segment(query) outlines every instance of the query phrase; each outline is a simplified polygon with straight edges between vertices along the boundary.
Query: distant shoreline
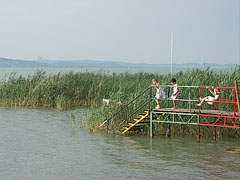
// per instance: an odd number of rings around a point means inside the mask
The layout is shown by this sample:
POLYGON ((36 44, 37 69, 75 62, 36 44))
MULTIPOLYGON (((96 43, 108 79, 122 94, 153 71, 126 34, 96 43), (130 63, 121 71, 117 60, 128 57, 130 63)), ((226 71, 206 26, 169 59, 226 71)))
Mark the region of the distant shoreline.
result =
MULTIPOLYGON (((67 61, 60 60, 62 61, 52 61, 48 60, 34 61, 29 61, 12 59, 4 58, 0 58, 0 68, 81 68, 85 69, 90 68, 102 68, 106 69, 110 68, 129 69, 136 69, 134 68, 143 69, 165 69, 170 68, 170 64, 155 64, 131 63, 123 62, 105 61, 83 60, 79 60, 73 61, 71 60, 67 61)), ((174 68, 177 69, 204 69, 210 67, 208 68, 219 69, 233 69, 238 65, 234 64, 221 64, 199 63, 185 63, 183 64, 174 64, 174 68)))

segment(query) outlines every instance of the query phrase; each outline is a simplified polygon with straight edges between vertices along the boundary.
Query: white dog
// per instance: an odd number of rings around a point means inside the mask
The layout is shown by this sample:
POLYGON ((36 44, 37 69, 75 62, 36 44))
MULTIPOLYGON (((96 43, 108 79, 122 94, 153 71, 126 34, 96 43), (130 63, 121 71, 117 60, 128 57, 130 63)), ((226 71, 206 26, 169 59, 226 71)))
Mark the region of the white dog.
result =
MULTIPOLYGON (((113 102, 112 100, 108 99, 103 99, 103 105, 108 105, 113 102)), ((115 103, 118 105, 122 105, 122 103, 123 102, 119 101, 115 103)))
POLYGON ((109 105, 111 101, 110 99, 103 99, 103 105, 109 105))

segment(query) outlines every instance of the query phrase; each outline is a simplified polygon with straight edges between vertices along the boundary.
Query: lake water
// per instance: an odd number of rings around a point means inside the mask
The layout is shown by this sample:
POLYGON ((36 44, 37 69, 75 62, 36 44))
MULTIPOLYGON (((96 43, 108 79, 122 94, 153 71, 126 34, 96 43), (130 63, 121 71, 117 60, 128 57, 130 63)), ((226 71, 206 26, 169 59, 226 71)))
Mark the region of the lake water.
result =
MULTIPOLYGON (((120 68, 107 68, 103 69, 99 68, 87 68, 89 69, 81 68, 40 68, 42 69, 36 68, 0 68, 0 80, 5 77, 5 78, 10 76, 9 75, 13 72, 17 74, 15 75, 18 76, 22 75, 25 77, 27 77, 29 75, 33 75, 35 71, 40 70, 44 71, 47 75, 52 74, 56 74, 60 72, 62 73, 66 73, 71 71, 75 73, 81 72, 85 72, 102 73, 109 74, 118 73, 116 74, 123 73, 129 73, 131 74, 143 72, 141 73, 151 73, 161 75, 166 75, 170 73, 170 70, 165 68, 159 68, 161 69, 155 68, 150 68, 152 69, 147 68, 141 69, 143 68, 126 68, 128 69, 120 68)), ((216 72, 222 72, 220 71, 227 72, 232 72, 235 70, 231 69, 211 69, 216 72)), ((174 69, 174 73, 176 73, 180 71, 186 72, 188 69, 180 68, 182 69, 174 69)))
MULTIPOLYGON (((26 77, 26 76, 34 74, 35 71, 38 70, 42 70, 46 72, 48 74, 56 74, 59 72, 66 73, 64 72, 69 72, 71 71, 76 73, 79 72, 84 72, 103 73, 111 74, 114 73, 123 73, 127 72, 132 74, 133 73, 137 73, 141 72, 152 73, 157 74, 166 75, 169 73, 169 69, 163 69, 165 68, 160 69, 154 68, 156 69, 147 69, 149 68, 143 69, 134 68, 132 69, 114 68, 108 68, 104 69, 96 68, 87 68, 89 69, 81 68, 42 68, 40 69, 36 68, 0 68, 0 79, 6 76, 8 77, 12 72, 16 73, 17 76, 22 75, 26 77)), ((187 69, 180 69, 184 71, 187 69)), ((177 72, 179 71, 181 70, 177 70, 177 72)))
POLYGON ((190 137, 176 137, 168 138, 157 136, 152 139, 149 137, 140 137, 114 136, 103 133, 90 133, 80 128, 82 113, 87 111, 83 109, 77 109, 70 111, 60 111, 52 109, 0 108, 0 180, 11 180, 15 179, 20 180, 47 180, 98 179, 110 180, 115 179, 212 179, 239 179, 240 175, 240 154, 233 154, 224 152, 225 149, 239 147, 240 141, 236 139, 224 139, 215 143, 211 140, 203 140, 199 145, 196 141, 196 138, 190 137), (70 117, 71 112, 76 113, 76 121, 75 128, 72 130, 72 121, 70 117))

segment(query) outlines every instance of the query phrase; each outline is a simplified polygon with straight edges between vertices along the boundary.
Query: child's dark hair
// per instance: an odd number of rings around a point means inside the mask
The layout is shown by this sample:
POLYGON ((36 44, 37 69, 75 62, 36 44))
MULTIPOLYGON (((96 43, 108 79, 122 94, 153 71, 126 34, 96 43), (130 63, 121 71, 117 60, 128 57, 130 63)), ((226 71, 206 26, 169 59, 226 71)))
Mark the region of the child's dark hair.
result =
POLYGON ((156 78, 152 79, 152 81, 158 82, 158 80, 159 79, 156 78))
POLYGON ((176 83, 176 79, 174 78, 170 80, 172 81, 170 82, 172 82, 176 83))

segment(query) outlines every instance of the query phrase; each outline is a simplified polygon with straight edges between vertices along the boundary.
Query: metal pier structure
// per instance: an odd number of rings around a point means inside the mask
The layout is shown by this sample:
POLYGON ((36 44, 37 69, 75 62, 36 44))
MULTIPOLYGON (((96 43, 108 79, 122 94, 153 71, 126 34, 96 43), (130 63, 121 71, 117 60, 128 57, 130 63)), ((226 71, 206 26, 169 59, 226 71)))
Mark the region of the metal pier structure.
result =
POLYGON ((144 128, 149 127, 149 134, 151 138, 154 135, 153 128, 154 123, 164 123, 168 125, 168 134, 170 137, 170 124, 179 124, 191 126, 197 126, 197 138, 200 142, 200 127, 214 127, 214 138, 216 141, 216 127, 227 128, 233 128, 240 129, 240 112, 239 93, 240 87, 238 87, 239 81, 235 81, 234 87, 190 86, 179 86, 179 90, 182 98, 176 100, 177 102, 177 109, 170 108, 171 106, 171 101, 170 97, 172 86, 161 86, 167 94, 167 99, 159 99, 162 109, 151 109, 154 105, 152 87, 149 87, 143 91, 104 122, 100 126, 100 127, 107 123, 107 130, 108 132, 110 127, 118 125, 122 135, 132 131, 141 130, 144 128), (213 89, 215 88, 219 89, 221 93, 220 98, 216 101, 206 101, 201 107, 197 107, 195 104, 199 102, 201 97, 209 96, 208 89, 213 89), (121 118, 124 114, 125 118, 121 118))

